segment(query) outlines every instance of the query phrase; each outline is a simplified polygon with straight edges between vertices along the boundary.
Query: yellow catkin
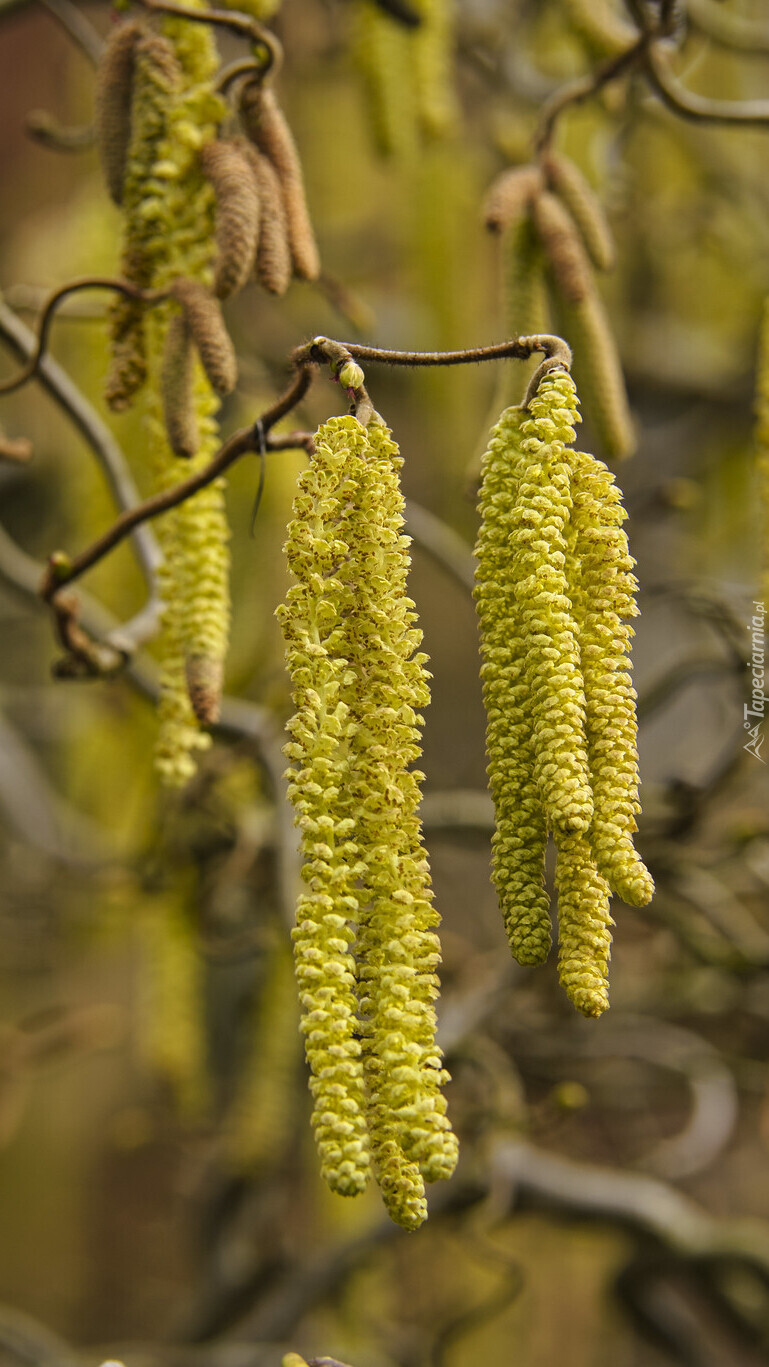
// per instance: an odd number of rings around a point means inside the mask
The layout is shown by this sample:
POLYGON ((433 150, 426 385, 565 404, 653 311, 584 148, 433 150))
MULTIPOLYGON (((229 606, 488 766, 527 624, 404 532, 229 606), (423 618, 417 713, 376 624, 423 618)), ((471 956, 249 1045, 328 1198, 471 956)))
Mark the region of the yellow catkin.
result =
MULTIPOLYGON (((122 273, 127 280, 141 289, 154 284, 156 252, 151 214, 158 204, 158 184, 154 169, 167 128, 169 113, 182 88, 183 74, 172 45, 160 34, 148 33, 135 42, 129 143, 125 160, 125 172, 121 179, 121 200, 124 210, 124 234, 122 254, 122 273)), ((111 362, 105 387, 106 401, 113 410, 121 411, 127 407, 144 384, 148 373, 145 330, 145 306, 132 299, 119 295, 110 308, 112 347, 111 362)))
POLYGON ((268 159, 244 139, 242 149, 251 170, 257 190, 260 208, 260 221, 255 263, 256 280, 269 292, 282 297, 291 282, 292 262, 285 208, 276 171, 268 159))
POLYGON ((623 523, 626 517, 612 473, 590 454, 574 453, 572 468, 574 554, 577 562, 574 573, 579 582, 580 651, 585 687, 587 743, 594 802, 590 841, 597 867, 613 891, 633 906, 648 904, 655 887, 632 842, 639 810, 636 699, 630 673, 631 618, 637 614, 635 595, 637 587, 623 523))
POLYGON ((456 123, 458 113, 454 88, 453 70, 454 16, 452 0, 414 0, 414 8, 421 21, 413 35, 411 46, 417 116, 422 129, 428 137, 441 137, 446 135, 456 123))
POLYGON ((227 298, 236 293, 245 285, 253 268, 259 231, 260 202, 258 189, 250 166, 237 141, 216 140, 201 148, 201 161, 204 173, 212 184, 216 198, 216 233, 217 255, 213 288, 217 298, 227 298))
POLYGON ((559 950, 559 976, 561 984, 575 1007, 586 1016, 595 1017, 608 1008, 608 968, 610 956, 612 919, 609 908, 609 887, 596 868, 589 842, 583 833, 556 836, 557 853, 555 881, 558 904, 559 950))
MULTIPOLYGON (((125 219, 124 259, 133 255, 142 284, 173 291, 184 303, 184 318, 220 389, 232 387, 234 360, 220 334, 223 327, 217 303, 208 292, 214 254, 214 194, 200 167, 199 148, 213 139, 226 107, 212 87, 219 59, 208 27, 176 18, 163 19, 163 30, 137 42, 132 105, 132 136, 127 159, 123 208, 125 219)), ((186 688, 188 661, 201 657, 221 668, 229 624, 227 527, 221 483, 216 483, 157 520, 156 526, 164 558, 159 577, 163 608, 160 669, 161 682, 156 766, 164 783, 180 786, 194 773, 196 753, 211 742, 201 731, 186 688)), ((170 301, 147 311, 144 323, 148 384, 145 422, 147 459, 157 490, 178 483, 178 461, 170 446, 163 416, 161 378, 167 334, 178 305, 170 301)), ((219 402, 196 357, 192 367, 192 413, 200 441, 188 467, 192 474, 209 462, 220 441, 214 416, 219 402)))
POLYGON ((559 831, 586 831, 594 813, 585 738, 585 705, 577 631, 569 595, 566 558, 567 529, 571 513, 571 478, 566 445, 574 440, 574 424, 579 421, 574 383, 566 372, 554 371, 544 377, 521 426, 522 460, 518 495, 512 519, 514 544, 513 569, 533 718, 534 774, 550 830, 559 831))
POLYGON ((435 1037, 436 970, 440 957, 428 864, 418 816, 421 774, 411 767, 419 755, 420 708, 428 701, 427 680, 413 603, 405 591, 409 560, 398 474, 402 462, 388 429, 374 418, 366 429, 353 417, 331 419, 318 431, 311 468, 301 479, 287 546, 289 564, 298 580, 280 613, 297 710, 289 726, 290 792, 303 838, 305 892, 300 899, 294 944, 322 1170, 333 1189, 351 1195, 364 1182, 370 1157, 391 1218, 412 1229, 425 1218, 424 1183, 448 1176, 456 1163, 457 1147, 441 1089, 447 1078, 435 1037))
POLYGON ((272 89, 256 82, 244 84, 240 97, 239 112, 245 132, 274 168, 280 187, 285 214, 290 249, 294 272, 298 277, 309 280, 316 280, 320 273, 320 258, 307 206, 302 168, 292 133, 272 89))
POLYGON ((160 383, 164 421, 169 443, 175 455, 188 459, 194 455, 200 444, 192 397, 193 355, 192 338, 183 316, 177 314, 169 322, 164 344, 160 383))
POLYGON ((124 23, 113 29, 104 46, 97 72, 95 110, 96 141, 109 194, 116 204, 122 203, 127 154, 131 137, 131 111, 136 45, 145 32, 141 23, 132 21, 124 23))
POLYGON ((144 962, 141 984, 140 1015, 141 1019, 140 1046, 148 1066, 169 1084, 181 1113, 190 1120, 201 1119, 211 1098, 207 1066, 204 1012, 203 964, 195 942, 195 934, 179 892, 147 907, 141 922, 144 962))
POLYGON ((492 434, 483 460, 480 505, 482 521, 476 550, 477 564, 475 597, 481 633, 483 695, 487 719, 487 747, 489 783, 495 809, 495 833, 492 839, 492 875, 512 952, 520 963, 533 964, 545 961, 551 945, 550 899, 544 884, 544 860, 548 830, 533 773, 532 712, 526 676, 524 646, 513 571, 513 516, 520 478, 522 410, 513 408, 504 412, 492 434))
POLYGON ((282 940, 270 947, 253 1016, 250 1045, 237 1095, 225 1125, 226 1150, 231 1166, 237 1171, 254 1173, 262 1171, 278 1162, 290 1138, 298 1073, 298 1012, 290 946, 282 940))
POLYGON ((543 167, 551 189, 559 196, 578 229, 587 252, 596 268, 603 271, 611 270, 615 263, 615 250, 612 232, 600 201, 581 170, 571 158, 550 150, 543 160, 543 167))
POLYGON ((375 146, 381 155, 408 158, 416 152, 418 128, 417 106, 411 67, 413 34, 384 12, 371 0, 355 0, 353 46, 355 60, 362 79, 364 97, 375 146))
POLYGON ((337 1194, 355 1195, 365 1187, 371 1169, 362 1058, 357 1017, 356 968, 352 950, 359 914, 357 882, 362 870, 354 838, 355 819, 346 812, 349 783, 349 740, 354 728, 345 699, 349 670, 345 647, 345 621, 352 599, 343 577, 352 549, 345 534, 351 493, 355 486, 354 462, 366 445, 365 431, 352 419, 337 419, 325 423, 316 435, 313 461, 300 479, 286 545, 288 565, 296 580, 278 614, 286 644, 286 660, 292 684, 295 713, 288 725, 289 790, 301 836, 305 890, 299 897, 293 943, 306 1052, 314 1100, 313 1123, 323 1177, 337 1194))
POLYGON ((440 947, 436 932, 439 917, 433 905, 429 866, 418 815, 422 774, 411 767, 420 755, 420 710, 430 699, 414 605, 407 592, 410 540, 403 535, 403 497, 398 483, 402 460, 388 428, 374 419, 367 428, 368 448, 359 467, 359 485, 352 523, 354 551, 348 570, 355 593, 354 607, 347 622, 349 662, 358 680, 351 693, 351 715, 357 724, 353 745, 352 791, 357 811, 357 841, 363 866, 359 957, 365 1070, 369 1100, 369 1124, 374 1139, 382 1117, 387 1116, 387 1131, 428 1183, 451 1175, 457 1160, 457 1142, 448 1121, 442 1087, 448 1079, 436 1041, 435 1001, 440 947))
POLYGON ((636 430, 630 410, 621 361, 603 302, 594 286, 583 299, 573 305, 562 297, 557 304, 559 330, 571 347, 574 355, 573 372, 581 394, 585 411, 603 453, 608 460, 621 460, 633 455, 637 444, 636 430))

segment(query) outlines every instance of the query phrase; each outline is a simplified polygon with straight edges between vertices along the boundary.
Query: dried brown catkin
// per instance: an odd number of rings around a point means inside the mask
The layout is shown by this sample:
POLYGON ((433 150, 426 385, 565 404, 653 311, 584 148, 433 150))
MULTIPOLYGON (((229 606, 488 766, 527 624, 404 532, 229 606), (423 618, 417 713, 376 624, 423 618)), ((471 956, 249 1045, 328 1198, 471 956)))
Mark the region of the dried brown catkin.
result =
POLYGON ((247 281, 253 268, 259 231, 260 201, 254 173, 238 141, 215 140, 202 147, 200 155, 203 172, 213 187, 216 201, 215 232, 217 251, 213 289, 218 298, 226 298, 239 291, 247 281))
POLYGON ((249 143, 243 143, 243 149, 253 174, 260 202, 260 221, 255 266, 255 273, 260 284, 271 293, 281 296, 285 293, 291 281, 292 263, 284 204, 276 171, 268 159, 249 143))
POLYGON ((240 113, 244 129, 251 140, 268 159, 278 176, 284 205, 294 271, 297 276, 309 280, 316 280, 321 272, 319 254, 307 207, 301 165, 293 137, 273 91, 256 82, 249 82, 243 88, 240 99, 240 113))
POLYGON ((114 29, 105 43, 96 77, 95 120, 97 144, 110 197, 118 206, 122 201, 126 161, 131 135, 131 109, 136 51, 137 43, 146 31, 140 22, 125 23, 114 29))
POLYGON ((585 247, 595 267, 603 271, 611 270, 615 263, 615 250, 612 232, 602 206, 591 186, 578 166, 569 158, 559 153, 551 152, 544 158, 543 166, 550 186, 561 199, 572 217, 581 235, 585 247))
POLYGON ((559 293, 567 303, 576 304, 585 299, 593 290, 591 267, 574 221, 565 206, 550 191, 543 191, 535 199, 533 205, 533 219, 551 275, 559 293))
POLYGON ((233 390, 237 381, 237 363, 233 346, 224 322, 219 303, 201 283, 187 279, 178 279, 172 285, 171 292, 182 307, 186 324, 197 348, 202 365, 211 384, 218 394, 224 396, 233 390))
POLYGON ((164 343, 160 383, 164 420, 169 444, 175 455, 185 458, 191 458, 199 447, 199 435, 194 413, 192 385, 194 353, 191 334, 183 314, 176 314, 170 319, 164 343))

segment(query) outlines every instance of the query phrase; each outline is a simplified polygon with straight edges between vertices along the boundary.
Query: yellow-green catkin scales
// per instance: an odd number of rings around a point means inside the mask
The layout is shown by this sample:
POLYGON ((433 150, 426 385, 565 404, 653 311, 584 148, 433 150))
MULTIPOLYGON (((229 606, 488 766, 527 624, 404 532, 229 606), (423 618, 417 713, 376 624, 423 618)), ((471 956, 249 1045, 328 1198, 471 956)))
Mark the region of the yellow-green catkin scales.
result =
POLYGON ((286 643, 286 661, 292 681, 295 713, 288 725, 289 790, 301 836, 306 887, 299 899, 293 942, 305 1045, 315 1105, 313 1121, 323 1176, 335 1192, 353 1196, 365 1187, 370 1169, 362 1061, 357 1017, 356 968, 351 948, 358 918, 357 882, 362 869, 352 834, 356 823, 348 813, 350 720, 345 695, 349 687, 345 619, 351 608, 349 588, 342 576, 353 549, 344 534, 349 501, 355 490, 353 463, 366 446, 365 430, 352 419, 331 419, 317 432, 312 462, 301 478, 286 546, 288 565, 296 580, 278 614, 286 643))
POLYGON ((573 528, 579 595, 580 648, 585 691, 587 744, 595 805, 589 838, 597 867, 614 892, 631 905, 646 905, 653 895, 654 885, 632 842, 639 810, 636 699, 630 672, 631 618, 636 615, 634 566, 623 525, 626 516, 614 478, 604 464, 589 454, 573 453, 573 528))
POLYGON ((561 984, 575 1007, 585 1016, 596 1017, 608 1008, 608 972, 611 944, 610 890, 605 880, 597 871, 588 838, 580 832, 558 836, 555 883, 558 901, 559 949, 559 976, 561 984))
MULTIPOLYGON (((410 541, 403 533, 403 498, 397 478, 403 461, 388 429, 376 418, 367 426, 368 448, 360 465, 360 486, 353 522, 354 553, 351 564, 358 585, 348 626, 350 662, 357 680, 352 699, 355 799, 362 878, 360 948, 361 1007, 370 1129, 376 1146, 383 1118, 387 1121, 386 1141, 394 1140, 427 1182, 450 1176, 457 1161, 457 1142, 448 1120, 442 1086, 448 1079, 436 1041, 435 1005, 440 948, 435 929, 440 919, 433 905, 429 868, 418 815, 422 774, 411 767, 420 755, 421 710, 430 699, 414 604, 407 592, 410 541)), ((409 1183, 405 1167, 397 1180, 409 1183)))
POLYGON ((558 370, 544 376, 521 427, 522 458, 518 494, 513 515, 513 571, 533 724, 534 775, 549 828, 554 832, 586 831, 590 825, 593 809, 585 736, 585 704, 577 628, 570 601, 567 568, 567 532, 572 503, 568 447, 575 437, 574 424, 579 421, 575 386, 567 372, 558 370))
MULTIPOLYGON (((226 108, 213 87, 219 57, 207 26, 175 18, 165 18, 162 34, 153 32, 136 43, 131 113, 132 133, 127 159, 123 201, 125 219, 124 270, 138 283, 152 288, 206 292, 212 278, 215 253, 214 194, 200 164, 200 147, 213 140, 226 108)), ((158 520, 157 527, 164 558, 159 584, 164 605, 161 668, 160 728, 156 756, 162 780, 174 786, 184 783, 195 770, 194 752, 209 743, 199 730, 198 720, 213 721, 217 714, 229 620, 227 528, 221 484, 205 489, 158 520)), ((146 414, 148 463, 157 489, 169 488, 179 480, 181 470, 164 422, 163 399, 168 403, 168 330, 178 313, 178 303, 170 301, 147 311, 142 323, 143 363, 149 379, 146 414)), ((214 415, 219 401, 196 356, 189 374, 182 375, 187 406, 181 439, 174 423, 171 438, 188 453, 195 435, 197 446, 183 470, 186 477, 208 463, 220 443, 214 415)), ((139 372, 134 368, 129 379, 125 367, 125 348, 118 335, 111 383, 114 391, 117 378, 121 404, 131 399, 139 372)))
POLYGON ((521 964, 535 964, 545 961, 551 945, 549 896, 544 885, 544 860, 547 837, 546 822, 533 772, 532 710, 525 666, 525 651, 513 572, 513 517, 523 456, 520 431, 527 414, 513 407, 504 412, 492 433, 483 461, 480 497, 481 527, 476 548, 477 564, 475 598, 481 633, 483 695, 487 718, 487 750, 489 783, 495 810, 495 832, 492 838, 492 875, 512 952, 521 964))

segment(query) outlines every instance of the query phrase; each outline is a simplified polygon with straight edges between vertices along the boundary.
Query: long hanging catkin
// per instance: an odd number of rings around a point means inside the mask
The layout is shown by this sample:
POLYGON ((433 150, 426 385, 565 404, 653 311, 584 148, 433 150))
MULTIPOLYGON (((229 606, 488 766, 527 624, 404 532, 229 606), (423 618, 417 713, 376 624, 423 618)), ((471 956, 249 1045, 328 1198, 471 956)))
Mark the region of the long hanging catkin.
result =
MULTIPOLYGON (((168 291, 172 299, 149 310, 132 300, 120 300, 113 313, 113 360, 106 390, 113 407, 125 407, 146 383, 146 451, 156 488, 165 489, 178 482, 178 456, 188 459, 190 474, 206 465, 220 443, 215 418, 217 395, 231 391, 236 379, 235 357, 216 299, 209 289, 217 250, 214 191, 203 170, 201 149, 215 142, 216 125, 227 109, 212 87, 219 59, 208 27, 171 17, 162 20, 162 32, 131 28, 121 40, 122 66, 128 73, 130 138, 124 155, 114 156, 114 167, 124 161, 123 176, 108 171, 113 190, 120 178, 124 224, 123 271, 134 284, 168 291)), ((210 742, 198 726, 217 717, 229 621, 227 526, 221 481, 204 489, 158 520, 157 527, 164 558, 159 577, 163 607, 160 725, 155 761, 164 783, 182 785, 195 770, 195 752, 210 742)), ((102 123, 108 125, 120 100, 101 94, 102 123)), ((104 87, 109 71, 99 78, 104 87)))
POLYGON ((637 906, 647 903, 653 894, 653 882, 633 846, 638 800, 635 699, 629 673, 630 619, 636 614, 633 566, 622 524, 625 516, 613 478, 601 461, 570 448, 579 417, 574 382, 557 367, 543 377, 528 409, 507 409, 494 430, 483 464, 476 598, 480 622, 490 784, 496 815, 492 872, 513 953, 523 963, 542 962, 549 947, 549 905, 542 879, 547 832, 556 845, 560 980, 574 1005, 588 1016, 606 1010, 611 918, 608 904, 612 891, 637 906))
POLYGON ((317 433, 311 466, 301 479, 287 544, 288 563, 297 579, 278 615, 285 636, 296 711, 289 725, 290 792, 302 836, 306 890, 300 898, 294 944, 322 1172, 334 1190, 353 1195, 365 1182, 371 1162, 391 1218, 411 1229, 425 1219, 424 1182, 450 1175, 458 1152, 441 1089, 447 1078, 435 1039, 436 968, 440 958, 428 865, 418 815, 420 773, 411 767, 419 755, 420 708, 428 701, 427 678, 413 604, 406 591, 409 540, 403 535, 403 500, 398 485, 399 455, 388 429, 374 416, 367 428, 353 417, 330 419, 317 433))

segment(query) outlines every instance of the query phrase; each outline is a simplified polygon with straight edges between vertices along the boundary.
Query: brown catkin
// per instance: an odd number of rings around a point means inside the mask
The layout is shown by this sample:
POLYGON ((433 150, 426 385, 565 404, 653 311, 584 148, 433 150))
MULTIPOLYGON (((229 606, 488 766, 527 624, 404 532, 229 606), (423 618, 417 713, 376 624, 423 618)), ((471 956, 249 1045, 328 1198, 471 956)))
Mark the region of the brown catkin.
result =
POLYGON ((615 263, 615 249, 611 229, 603 209, 594 191, 578 166, 569 158, 560 153, 549 152, 543 163, 549 186, 560 198, 576 224, 587 252, 596 268, 603 271, 610 271, 615 263))
POLYGON ((131 135, 131 107, 137 42, 145 32, 141 23, 135 21, 125 23, 114 29, 104 45, 96 77, 95 122, 97 144, 110 197, 118 206, 122 201, 126 161, 131 135))
POLYGON ((256 182, 260 205, 260 223, 255 265, 256 277, 260 284, 271 293, 281 296, 286 292, 291 280, 292 264, 285 210, 277 174, 269 160, 249 144, 244 144, 244 150, 256 182))
POLYGON ((177 279, 171 287, 171 292, 182 307, 186 324, 197 348, 203 367, 212 386, 219 395, 229 394, 234 388, 237 381, 237 363, 232 342, 226 329, 219 304, 210 292, 199 282, 187 279, 177 279))
POLYGON ((544 190, 533 201, 533 219, 545 256, 554 285, 559 295, 569 304, 578 304, 590 294, 593 288, 591 269, 575 223, 569 212, 554 194, 544 190))
POLYGON ((235 294, 245 285, 253 269, 259 231, 260 203, 258 190, 252 169, 238 141, 215 140, 205 145, 200 154, 203 172, 212 185, 216 199, 215 232, 217 251, 213 289, 216 296, 223 299, 235 294))
POLYGON ((636 449, 637 439, 628 399, 620 358, 605 308, 594 284, 585 298, 572 305, 562 297, 556 302, 559 319, 558 329, 574 352, 573 373, 583 401, 583 407, 598 440, 603 454, 608 460, 620 460, 631 456, 636 449))
POLYGON ((220 658, 204 655, 188 655, 185 660, 185 671, 188 695, 194 712, 198 720, 205 725, 213 724, 219 719, 223 686, 224 664, 220 658))
POLYGON ((243 126, 249 138, 267 158, 277 174, 284 206, 294 273, 302 279, 316 280, 320 273, 320 262, 318 250, 307 207, 302 169, 293 136, 273 91, 256 82, 249 82, 243 88, 240 98, 240 113, 243 126))
POLYGON ((164 343, 160 383, 164 421, 169 443, 175 455, 190 459, 198 449, 200 439, 194 412, 194 404, 192 387, 194 354, 191 335, 183 314, 175 314, 170 320, 164 343))
POLYGON ((497 177, 490 187, 484 200, 483 215, 485 226, 489 231, 500 233, 513 225, 527 213, 532 201, 543 190, 543 174, 538 166, 526 165, 521 167, 508 168, 497 177))

